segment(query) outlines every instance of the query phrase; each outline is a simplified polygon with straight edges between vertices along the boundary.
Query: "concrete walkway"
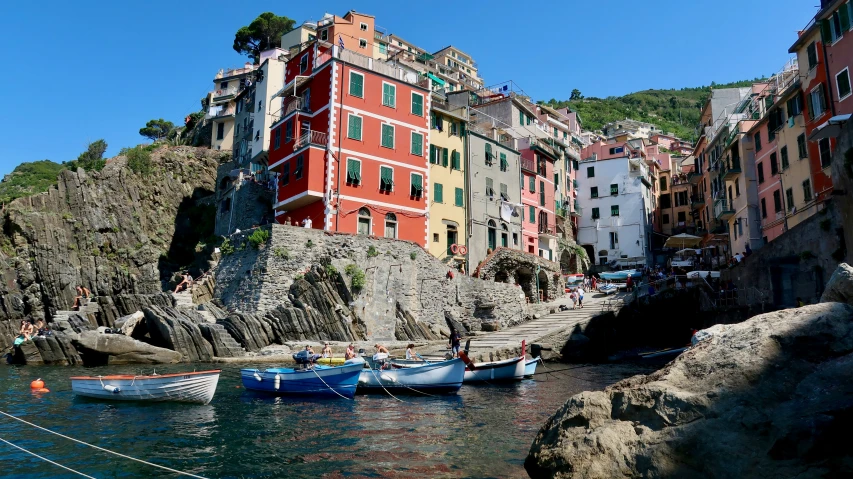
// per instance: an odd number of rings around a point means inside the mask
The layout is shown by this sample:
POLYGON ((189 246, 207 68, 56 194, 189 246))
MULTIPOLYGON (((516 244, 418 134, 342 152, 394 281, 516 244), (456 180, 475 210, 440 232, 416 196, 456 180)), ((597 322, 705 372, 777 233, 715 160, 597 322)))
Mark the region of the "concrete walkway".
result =
POLYGON ((557 312, 500 331, 485 333, 480 333, 475 336, 471 337, 470 351, 479 355, 487 354, 493 351, 499 351, 519 347, 522 340, 526 340, 528 345, 536 342, 540 339, 571 328, 580 323, 609 310, 616 311, 621 307, 625 293, 619 293, 609 296, 598 293, 585 293, 584 308, 564 311, 559 311, 559 306, 566 303, 571 309, 571 301, 566 297, 548 304, 558 310, 557 312))

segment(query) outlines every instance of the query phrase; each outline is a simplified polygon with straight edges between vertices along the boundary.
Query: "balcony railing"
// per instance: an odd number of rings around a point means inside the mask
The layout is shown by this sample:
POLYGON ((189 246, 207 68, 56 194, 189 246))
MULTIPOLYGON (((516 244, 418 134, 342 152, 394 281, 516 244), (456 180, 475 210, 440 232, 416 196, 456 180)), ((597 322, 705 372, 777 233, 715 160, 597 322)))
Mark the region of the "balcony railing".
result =
POLYGON ((724 179, 729 180, 734 178, 742 172, 741 167, 740 158, 734 158, 722 162, 721 172, 723 175, 724 179))
POLYGON ((676 186, 690 184, 690 182, 688 179, 688 175, 684 174, 681 175, 673 176, 671 180, 671 184, 672 186, 676 186))
POLYGON ((227 108, 221 107, 211 106, 208 111, 205 117, 209 119, 230 116, 235 115, 235 108, 227 108))
POLYGON ((691 199, 691 207, 695 208, 703 205, 705 202, 704 196, 702 196, 692 195, 690 199, 691 199))
POLYGON ((327 146, 327 134, 324 132, 309 130, 304 132, 298 137, 296 141, 295 148, 301 148, 310 145, 316 145, 324 147, 327 146))
POLYGON ((223 89, 218 89, 212 92, 213 100, 224 97, 231 96, 235 96, 240 90, 236 87, 230 87, 223 89))
POLYGON ((535 174, 537 171, 536 167, 535 162, 533 159, 521 158, 521 166, 522 170, 530 172, 535 174))
POLYGON ((572 216, 578 217, 582 216, 582 209, 579 205, 578 201, 574 199, 573 205, 573 209, 571 213, 572 216))
POLYGON ((691 184, 696 185, 701 182, 702 177, 702 173, 698 171, 691 171, 687 176, 688 180, 691 184))
POLYGON ((731 206, 728 202, 726 198, 720 198, 715 201, 714 208, 715 217, 719 220, 727 220, 734 215, 734 211, 731 206))
POLYGON ((541 235, 555 236, 556 229, 554 224, 543 223, 539 222, 538 225, 538 233, 541 235))

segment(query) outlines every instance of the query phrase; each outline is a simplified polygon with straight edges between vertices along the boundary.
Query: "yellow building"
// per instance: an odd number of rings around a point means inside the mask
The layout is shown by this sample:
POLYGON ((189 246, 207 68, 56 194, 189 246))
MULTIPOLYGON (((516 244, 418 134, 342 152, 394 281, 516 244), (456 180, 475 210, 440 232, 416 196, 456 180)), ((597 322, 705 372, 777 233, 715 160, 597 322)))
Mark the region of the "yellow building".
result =
POLYGON ((466 146, 464 141, 468 118, 467 107, 456 107, 448 103, 446 97, 438 93, 433 93, 431 102, 430 165, 428 182, 431 193, 429 200, 429 253, 452 266, 464 263, 464 255, 453 252, 453 245, 467 246, 466 215, 466 174, 465 170, 466 146))

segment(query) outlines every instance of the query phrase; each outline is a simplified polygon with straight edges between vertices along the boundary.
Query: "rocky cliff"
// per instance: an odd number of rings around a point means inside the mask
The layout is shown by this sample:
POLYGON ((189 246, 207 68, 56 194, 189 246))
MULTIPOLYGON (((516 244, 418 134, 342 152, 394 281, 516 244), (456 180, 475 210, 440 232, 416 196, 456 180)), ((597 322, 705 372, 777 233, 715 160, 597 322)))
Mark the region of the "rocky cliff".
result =
POLYGON ((630 378, 599 392, 584 392, 573 397, 547 421, 532 444, 525 466, 531 477, 585 478, 626 477, 847 477, 853 475, 853 452, 840 439, 853 424, 853 324, 853 286, 849 266, 843 264, 827 286, 825 299, 840 300, 760 315, 740 324, 709 327, 710 338, 691 348, 655 374, 630 378))

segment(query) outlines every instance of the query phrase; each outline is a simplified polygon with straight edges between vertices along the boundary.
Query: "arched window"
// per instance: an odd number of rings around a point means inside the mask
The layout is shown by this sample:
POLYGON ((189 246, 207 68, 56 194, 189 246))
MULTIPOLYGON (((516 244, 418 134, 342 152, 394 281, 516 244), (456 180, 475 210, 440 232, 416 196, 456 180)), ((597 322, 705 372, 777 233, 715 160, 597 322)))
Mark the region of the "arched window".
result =
POLYGON ((494 251, 496 248, 496 224, 493 220, 489 220, 487 224, 488 226, 488 248, 494 251))
POLYGON ((504 247, 508 247, 509 245, 509 231, 508 227, 506 223, 501 223, 501 246, 504 247))
POLYGON ((447 253, 446 253, 448 257, 452 257, 454 255, 451 249, 452 245, 456 244, 458 240, 458 232, 456 226, 451 225, 447 225, 446 227, 447 249, 447 253))
POLYGON ((397 219, 395 213, 388 213, 385 217, 385 237, 390 238, 397 238, 397 219))
POLYGON ((371 214, 369 209, 362 207, 358 212, 358 234, 367 235, 371 234, 371 214))
POLYGON ((228 188, 230 182, 229 181, 229 177, 225 176, 227 177, 222 178, 219 187, 223 190, 228 188))

